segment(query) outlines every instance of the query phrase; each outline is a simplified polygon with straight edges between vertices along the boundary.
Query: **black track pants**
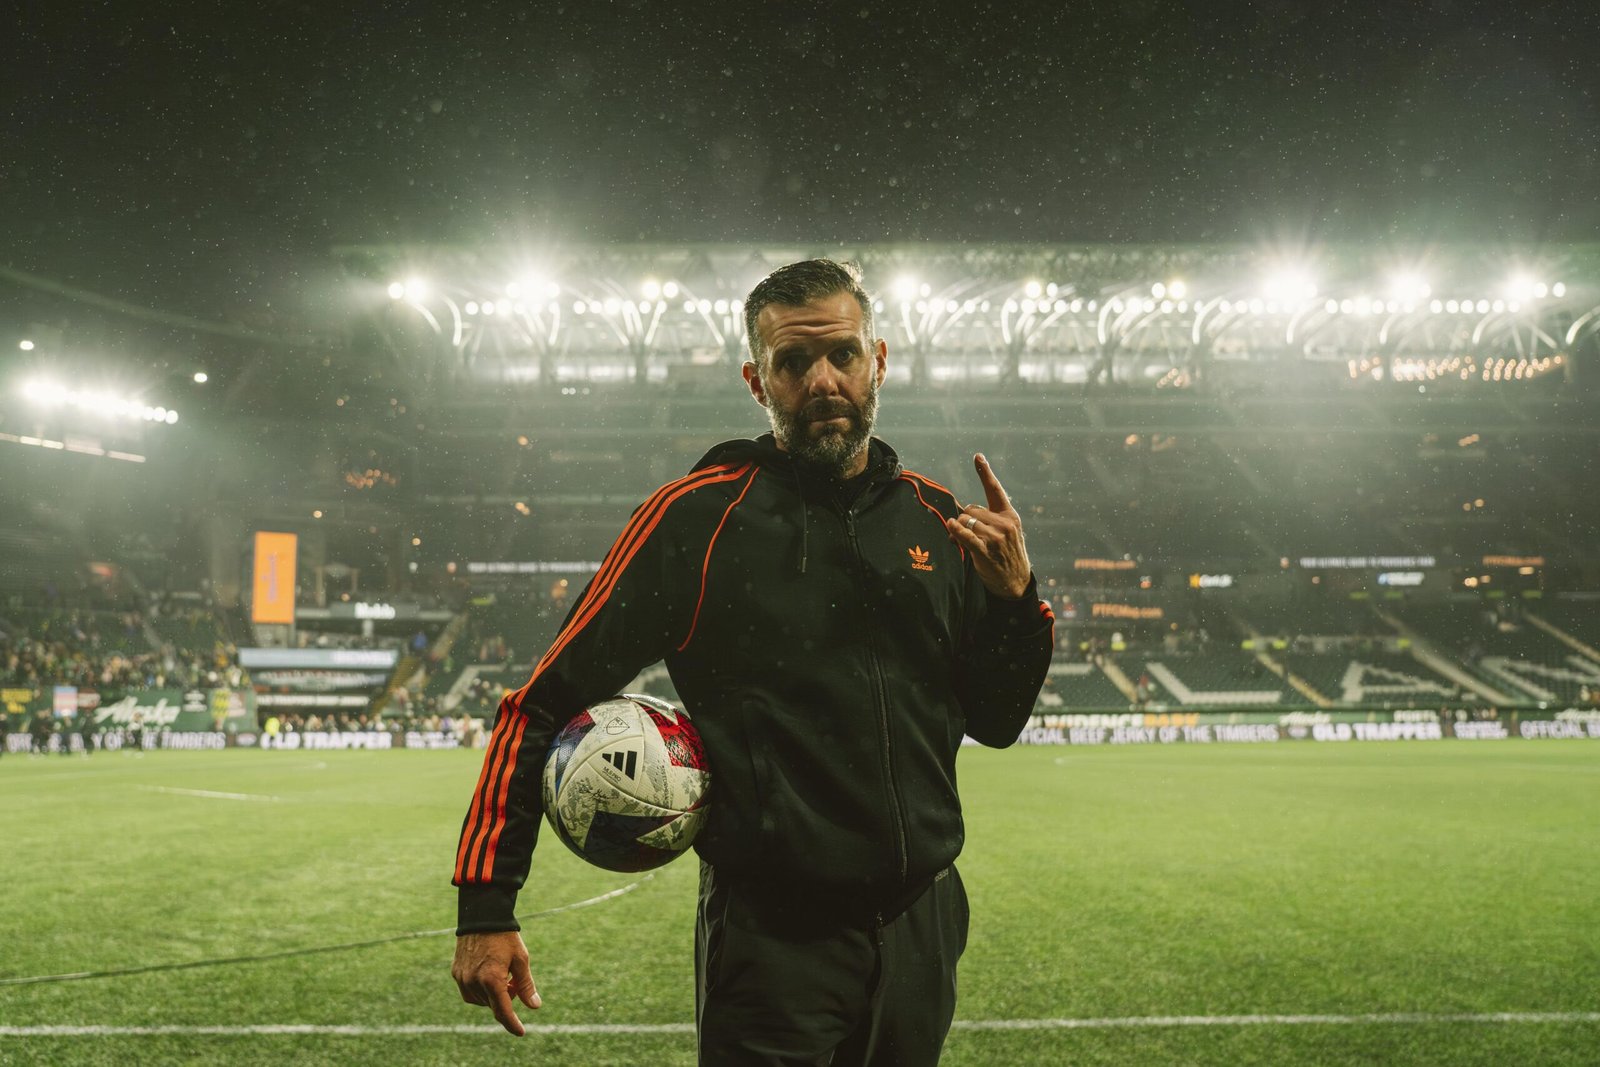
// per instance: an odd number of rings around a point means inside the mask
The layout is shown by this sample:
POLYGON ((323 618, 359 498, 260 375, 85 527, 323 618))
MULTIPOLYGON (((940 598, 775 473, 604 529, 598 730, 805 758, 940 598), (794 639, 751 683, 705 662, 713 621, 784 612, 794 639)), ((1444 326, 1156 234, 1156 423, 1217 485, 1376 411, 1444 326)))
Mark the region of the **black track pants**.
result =
POLYGON ((697 1018, 700 1064, 710 1067, 729 1065, 906 1065, 936 1065, 955 1010, 957 962, 965 947, 969 915, 965 892, 954 866, 943 872, 904 912, 880 925, 875 918, 842 922, 838 910, 764 899, 745 888, 720 882, 710 866, 702 863, 696 938, 697 1018))

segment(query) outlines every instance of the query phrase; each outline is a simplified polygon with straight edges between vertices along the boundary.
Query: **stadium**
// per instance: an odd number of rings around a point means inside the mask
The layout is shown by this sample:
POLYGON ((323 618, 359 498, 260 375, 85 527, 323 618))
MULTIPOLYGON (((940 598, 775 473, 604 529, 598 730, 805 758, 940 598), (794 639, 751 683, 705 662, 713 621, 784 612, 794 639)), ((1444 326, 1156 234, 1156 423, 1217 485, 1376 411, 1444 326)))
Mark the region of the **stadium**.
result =
POLYGON ((938 1063, 960 1065, 1600 1064, 1600 499, 1600 74, 1583 5, 1176 3, 948 5, 442 4, 421 0, 364 12, 339 5, 34 5, 0 41, 11 79, 0 206, 0 1064, 938 1063))
MULTIPOLYGON (((881 433, 934 478, 959 487, 971 452, 985 450, 1025 516, 1031 559, 1056 615, 1056 654, 1021 746, 973 755, 972 779, 1023 777, 1064 816, 1075 840, 1153 834, 1156 844, 1122 873, 1138 888, 1068 909, 1059 924, 1175 921, 1209 895, 1240 890, 1226 908, 1239 922, 1260 891, 1225 881, 1178 902, 1158 875, 1192 847, 1221 850, 1229 867, 1263 862, 1225 812, 1248 818, 1316 882, 1295 910, 1348 892, 1417 922, 1553 908, 1553 920, 1516 951, 1542 954, 1546 987, 1512 973, 1498 993, 1467 979, 1473 967, 1519 967, 1488 915, 1479 959, 1458 973, 1432 955, 1448 946, 1426 925, 1390 980, 1408 983, 1403 997, 1339 992, 1291 1003, 1273 981, 1237 975, 1205 1011, 1184 979, 1185 963, 1160 982, 1183 993, 1169 1010, 1144 1012, 1126 990, 1082 1000, 1099 1038, 1146 1016, 1423 1017, 1523 1012, 1546 1052, 1583 1047, 1593 898, 1578 890, 1597 855, 1581 844, 1600 716, 1600 514, 1585 487, 1597 426, 1592 401, 1600 377, 1593 254, 1582 247, 1500 256, 1467 247, 1402 274, 1354 251, 1281 264, 1233 248, 752 246, 570 248, 519 272, 515 253, 444 248, 342 248, 351 310, 342 331, 238 361, 215 390, 180 366, 142 388, 77 355, 126 317, 21 285, 27 369, 9 385, 0 437, 5 443, 5 708, 10 722, 2 780, 13 814, 63 802, 99 824, 156 824, 109 864, 152 893, 177 892, 150 857, 184 855, 192 833, 237 838, 201 867, 243 865, 248 885, 212 896, 183 891, 218 926, 175 944, 138 916, 176 903, 99 900, 111 888, 82 868, 79 903, 62 907, 0 977, 7 1022, 78 1023, 71 981, 130 982, 194 1003, 187 989, 249 999, 258 984, 400 954, 391 939, 440 926, 438 915, 356 880, 342 902, 380 892, 382 920, 359 921, 328 937, 328 905, 305 899, 345 843, 316 811, 341 821, 371 807, 382 828, 356 850, 439 850, 497 706, 524 680, 631 509, 715 442, 760 431, 760 411, 743 395, 740 294, 765 272, 795 258, 824 253, 858 261, 877 295, 877 328, 891 347, 881 433), (252 845, 283 813, 313 859, 252 845), (93 908, 121 933, 85 957, 78 908, 93 908), (1361 850, 1335 812, 1404 828, 1361 850), (1148 825, 1154 796, 1195 810, 1173 814, 1182 834, 1148 825), (1450 984, 1434 988, 1414 968, 1431 959, 1450 984), (1172 754, 1100 760, 1123 745, 1172 754), (1534 864, 1513 890, 1499 864, 1534 864), (1264 797, 1311 809, 1282 817, 1264 797)), ((1054 1062, 1065 1048, 1110 1057, 1323 1056, 1328 1034, 1258 1035, 1246 1028, 1215 1045, 1130 1029, 1107 1046, 1061 1043, 1076 1030, 975 1030, 951 1038, 972 1062, 1054 1062)), ((642 1003, 570 995, 548 1040, 576 1056, 688 1051, 672 988, 642 1003)), ((645 881, 551 860, 557 908, 665 893, 689 872, 673 866, 645 881)), ((1027 865, 1083 881, 1080 861, 997 829, 1011 848, 972 859, 1014 895, 1017 924, 1029 909, 1027 865)), ((1029 995, 1014 990, 1014 1018, 1057 1019, 1060 973, 1043 947, 1028 958, 1029 995)), ((1525 1048, 1520 1027, 1432 1022, 1426 1048, 1525 1048)), ((171 1055, 214 1019, 196 1007, 131 1014, 171 1055)), ((1358 1028, 1372 1055, 1419 1053, 1407 1027, 1377 1022, 1358 1028)), ((1213 929, 1200 952, 1275 952, 1213 929)), ((41 855, 44 825, 12 821, 22 855, 41 855)), ((400 879, 440 897, 442 880, 426 863, 400 879)), ((447 1006, 403 1043, 451 1032, 447 1006)), ((634 688, 675 699, 658 666, 634 688)), ((1015 822, 1021 814, 974 801, 974 818, 1015 822)), ((549 978, 552 988, 597 980, 581 969, 549 978)), ((275 1055, 313 1039, 282 1031, 275 1055)))

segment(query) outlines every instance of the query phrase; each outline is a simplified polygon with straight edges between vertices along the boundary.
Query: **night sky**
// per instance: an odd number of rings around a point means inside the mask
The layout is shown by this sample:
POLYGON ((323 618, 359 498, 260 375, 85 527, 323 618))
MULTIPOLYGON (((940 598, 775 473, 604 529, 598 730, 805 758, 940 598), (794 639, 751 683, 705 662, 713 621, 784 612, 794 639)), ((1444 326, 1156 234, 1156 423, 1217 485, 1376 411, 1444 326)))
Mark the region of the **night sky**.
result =
POLYGON ((219 317, 325 277, 334 244, 408 242, 528 244, 557 241, 1252 241, 1287 235, 1313 240, 1565 242, 1600 238, 1600 65, 1592 55, 1597 19, 1585 3, 1518 0, 1504 3, 1133 0, 1114 4, 887 5, 864 0, 849 4, 519 3, 458 7, 438 3, 340 4, 38 4, 3 23, 5 152, 0 153, 0 263, 133 301, 190 314, 219 317))

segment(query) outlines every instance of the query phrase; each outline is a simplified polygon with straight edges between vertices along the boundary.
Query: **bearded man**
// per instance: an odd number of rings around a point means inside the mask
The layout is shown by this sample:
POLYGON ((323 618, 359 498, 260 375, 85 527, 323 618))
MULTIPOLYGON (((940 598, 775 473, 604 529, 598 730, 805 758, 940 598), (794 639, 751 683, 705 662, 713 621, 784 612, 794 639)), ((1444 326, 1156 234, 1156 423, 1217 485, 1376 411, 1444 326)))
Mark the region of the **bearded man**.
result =
POLYGON ((457 851, 458 939, 453 973, 465 1001, 489 1006, 507 1031, 524 1033, 512 1000, 540 1006, 513 906, 528 873, 541 812, 540 773, 548 742, 573 714, 614 694, 644 667, 663 659, 706 748, 714 780, 710 815, 694 846, 701 861, 696 936, 696 1026, 703 1064, 931 1064, 937 1061, 956 1006, 956 966, 968 938, 968 901, 954 862, 964 842, 955 760, 964 734, 994 748, 1012 744, 1031 712, 1052 652, 1053 616, 1037 594, 1017 512, 982 454, 973 458, 987 504, 961 507, 949 490, 909 470, 872 431, 887 370, 887 345, 873 330, 872 302, 853 268, 830 260, 809 260, 778 269, 751 290, 744 309, 750 352, 742 377, 771 420, 771 434, 716 445, 687 476, 659 489, 635 513, 525 686, 504 696, 457 851))

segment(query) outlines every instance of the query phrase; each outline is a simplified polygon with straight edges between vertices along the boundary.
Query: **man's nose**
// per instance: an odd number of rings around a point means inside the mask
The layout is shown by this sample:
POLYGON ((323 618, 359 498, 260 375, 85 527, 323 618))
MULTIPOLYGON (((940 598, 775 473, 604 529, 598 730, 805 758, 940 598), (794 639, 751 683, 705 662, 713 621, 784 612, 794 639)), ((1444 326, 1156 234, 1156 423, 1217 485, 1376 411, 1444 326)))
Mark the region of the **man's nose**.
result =
POLYGON ((828 396, 838 394, 839 372, 830 359, 818 359, 813 362, 806 379, 806 389, 808 394, 816 396, 828 396))

